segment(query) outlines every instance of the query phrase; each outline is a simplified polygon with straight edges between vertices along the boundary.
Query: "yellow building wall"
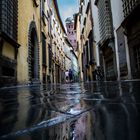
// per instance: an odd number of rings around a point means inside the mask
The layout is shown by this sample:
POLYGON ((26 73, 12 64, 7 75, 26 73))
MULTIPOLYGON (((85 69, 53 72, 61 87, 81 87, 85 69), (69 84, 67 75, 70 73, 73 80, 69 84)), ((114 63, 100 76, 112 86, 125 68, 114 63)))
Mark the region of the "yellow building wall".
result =
MULTIPOLYGON (((18 43, 21 45, 18 51, 18 57, 17 62, 18 60, 17 71, 17 79, 19 83, 27 83, 29 79, 28 78, 28 65, 27 61, 28 55, 28 34, 31 21, 35 21, 36 25, 37 31, 38 42, 40 42, 40 5, 37 7, 34 5, 32 0, 19 0, 19 5, 18 10, 19 8, 18 21, 18 43)), ((39 44, 39 53, 40 51, 39 58, 40 61, 39 64, 41 66, 41 59, 42 58, 41 53, 41 44, 39 44)), ((42 77, 42 67, 41 67, 40 68, 40 77, 42 77)))
MULTIPOLYGON (((91 15, 91 11, 89 9, 89 11, 86 18, 87 19, 86 22, 84 34, 85 40, 84 41, 84 45, 88 39, 88 37, 90 33, 90 32, 92 29, 91 15)), ((87 72, 88 76, 90 76, 90 79, 93 80, 93 72, 95 68, 95 65, 89 65, 89 69, 88 67, 87 72)), ((96 58, 95 54, 96 55, 95 45, 93 42, 92 46, 93 48, 93 52, 94 58, 96 58)))
POLYGON ((6 42, 5 41, 3 47, 2 51, 2 55, 7 57, 11 59, 15 59, 15 48, 13 46, 6 42))
POLYGON ((77 20, 76 31, 77 29, 76 33, 76 36, 78 44, 79 44, 78 52, 77 57, 78 55, 78 63, 80 70, 79 68, 80 74, 79 76, 81 77, 79 77, 81 82, 82 80, 83 82, 83 78, 82 65, 82 58, 83 48, 81 43, 81 39, 80 34, 81 36, 80 32, 81 34, 80 29, 80 23, 79 16, 78 14, 77 20))
MULTIPOLYGON (((45 34, 46 38, 46 66, 47 64, 46 71, 46 79, 48 74, 49 75, 50 75, 49 68, 49 56, 48 52, 49 54, 48 50, 50 42, 50 37, 48 28, 49 26, 49 20, 46 19, 46 18, 44 18, 45 24, 44 23, 42 19, 41 22, 41 32, 43 32, 45 34)), ((47 11, 49 14, 49 9, 47 1, 46 0, 44 7, 45 7, 44 10, 46 11, 44 11, 46 15, 47 16, 48 16, 47 11)), ((42 42, 41 44, 41 49, 42 47, 42 42)), ((42 74, 43 72, 43 67, 42 69, 42 74)), ((41 57, 42 59, 42 55, 41 53, 41 57)), ((49 19, 49 16, 48 18, 49 19)), ((48 79, 47 80, 48 82, 48 79)))
POLYGON ((89 34, 92 29, 91 16, 91 12, 89 10, 87 17, 87 21, 85 27, 86 28, 85 33, 85 37, 88 38, 89 34))

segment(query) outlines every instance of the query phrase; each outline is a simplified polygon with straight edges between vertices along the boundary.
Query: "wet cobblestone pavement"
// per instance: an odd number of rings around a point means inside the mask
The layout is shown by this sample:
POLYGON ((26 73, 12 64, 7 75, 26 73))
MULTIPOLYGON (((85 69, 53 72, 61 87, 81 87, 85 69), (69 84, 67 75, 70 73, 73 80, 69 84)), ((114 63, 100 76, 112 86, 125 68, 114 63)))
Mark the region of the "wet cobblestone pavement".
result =
POLYGON ((15 140, 140 140, 140 81, 134 82, 106 82, 100 83, 96 82, 88 83, 81 83, 58 85, 46 85, 6 88, 0 88, 0 139, 15 140))

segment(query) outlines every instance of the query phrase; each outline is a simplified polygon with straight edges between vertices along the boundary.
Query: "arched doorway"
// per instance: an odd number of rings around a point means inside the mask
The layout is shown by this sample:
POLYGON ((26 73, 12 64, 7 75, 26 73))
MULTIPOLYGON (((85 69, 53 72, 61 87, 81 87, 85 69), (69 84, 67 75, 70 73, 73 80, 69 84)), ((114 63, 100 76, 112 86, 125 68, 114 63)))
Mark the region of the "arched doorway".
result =
POLYGON ((38 81, 39 79, 39 53, 38 40, 37 35, 35 22, 33 20, 30 25, 29 31, 28 42, 28 69, 29 81, 34 82, 34 81, 38 81))

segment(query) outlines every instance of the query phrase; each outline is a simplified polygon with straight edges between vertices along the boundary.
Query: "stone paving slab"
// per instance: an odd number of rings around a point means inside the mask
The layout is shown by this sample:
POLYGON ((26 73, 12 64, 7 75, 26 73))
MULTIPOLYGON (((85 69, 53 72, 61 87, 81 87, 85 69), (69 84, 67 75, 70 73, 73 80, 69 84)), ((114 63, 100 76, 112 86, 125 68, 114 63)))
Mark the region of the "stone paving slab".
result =
POLYGON ((32 140, 60 140, 64 139, 73 140, 91 140, 95 139, 100 140, 139 140, 140 120, 140 93, 139 95, 140 87, 140 82, 136 81, 131 82, 101 82, 77 83, 60 85, 44 85, 6 88, 0 88, 0 139, 15 140, 27 139, 32 140))

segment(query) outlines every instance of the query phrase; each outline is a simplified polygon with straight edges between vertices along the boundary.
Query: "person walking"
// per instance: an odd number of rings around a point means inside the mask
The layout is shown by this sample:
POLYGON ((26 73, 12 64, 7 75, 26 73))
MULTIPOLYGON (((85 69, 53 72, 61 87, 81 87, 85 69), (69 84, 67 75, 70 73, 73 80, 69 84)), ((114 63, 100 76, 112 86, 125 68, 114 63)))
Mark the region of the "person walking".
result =
POLYGON ((69 72, 70 71, 66 70, 65 75, 65 82, 68 83, 69 81, 69 72))
POLYGON ((70 82, 72 82, 73 76, 72 70, 70 68, 69 71, 69 78, 70 82))

